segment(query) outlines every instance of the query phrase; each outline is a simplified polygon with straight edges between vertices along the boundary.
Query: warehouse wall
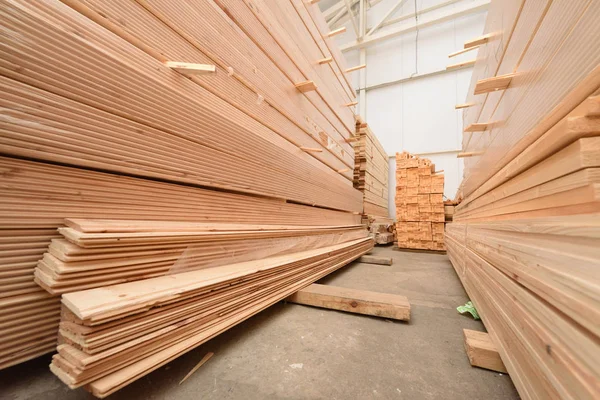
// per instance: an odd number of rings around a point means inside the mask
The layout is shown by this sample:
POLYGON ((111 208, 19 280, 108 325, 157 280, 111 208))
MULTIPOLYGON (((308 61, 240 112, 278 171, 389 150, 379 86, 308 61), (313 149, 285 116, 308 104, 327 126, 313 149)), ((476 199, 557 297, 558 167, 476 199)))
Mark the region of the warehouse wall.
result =
MULTIPOLYGON (((445 197, 453 199, 462 178, 462 160, 455 157, 461 147, 462 129, 462 116, 460 110, 455 110, 454 106, 465 101, 471 77, 472 68, 449 72, 445 71, 446 65, 475 58, 475 51, 449 59, 448 54, 461 49, 464 42, 482 34, 487 12, 483 10, 414 31, 368 46, 366 52, 367 61, 366 76, 366 104, 364 116, 390 156, 390 171, 395 171, 395 161, 393 157, 396 152, 407 151, 431 159, 436 165, 436 170, 445 170, 445 197)), ((445 0, 416 0, 417 9, 422 10, 441 3, 453 3, 419 16, 422 21, 454 12, 477 0, 463 0, 452 2, 445 0)), ((382 18, 398 0, 382 0, 367 12, 367 30, 382 18)), ((355 41, 355 34, 351 24, 346 23, 347 31, 336 40, 342 45, 355 41)), ((415 0, 408 0, 392 17, 413 14, 415 9, 415 0)), ((359 65, 359 50, 352 50, 344 53, 348 66, 359 65)), ((394 195, 395 191, 395 177, 390 175, 390 214, 395 217, 394 195)), ((416 23, 412 17, 397 24, 383 27, 379 32, 416 23)), ((354 87, 359 88, 359 73, 353 72, 354 87)), ((332 5, 325 3, 321 7, 332 5)))

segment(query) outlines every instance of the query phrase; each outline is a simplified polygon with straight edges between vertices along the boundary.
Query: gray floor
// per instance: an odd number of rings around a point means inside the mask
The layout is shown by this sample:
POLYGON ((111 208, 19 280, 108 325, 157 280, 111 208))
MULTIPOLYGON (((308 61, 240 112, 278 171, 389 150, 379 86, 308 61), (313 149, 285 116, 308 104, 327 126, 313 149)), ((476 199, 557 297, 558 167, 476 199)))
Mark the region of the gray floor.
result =
MULTIPOLYGON (((457 313, 455 307, 469 300, 445 255, 393 251, 390 247, 377 247, 372 254, 392 256, 395 264, 388 266, 354 263, 327 277, 320 282, 338 286, 407 295, 412 306, 412 321, 405 323, 284 303, 276 305, 114 394, 111 399, 399 399, 518 399, 518 395, 508 375, 471 367, 464 352, 462 334, 462 328, 484 330, 482 323, 457 313), (216 354, 181 386, 177 383, 209 350, 216 354)), ((83 390, 71 391, 48 371, 49 357, 44 357, 0 372, 0 399, 82 399, 92 397, 83 390)))

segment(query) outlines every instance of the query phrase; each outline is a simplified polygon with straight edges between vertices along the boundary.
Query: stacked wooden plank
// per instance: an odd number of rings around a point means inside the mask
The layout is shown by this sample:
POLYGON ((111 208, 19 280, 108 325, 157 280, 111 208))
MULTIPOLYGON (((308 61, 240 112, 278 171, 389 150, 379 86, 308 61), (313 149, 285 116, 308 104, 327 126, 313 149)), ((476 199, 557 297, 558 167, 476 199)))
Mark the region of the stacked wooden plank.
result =
MULTIPOLYGON (((34 269, 54 239, 51 251, 66 249, 61 262, 84 258, 57 231, 66 218, 78 218, 199 223, 318 227, 337 226, 342 230, 314 236, 336 243, 359 222, 363 195, 352 187, 353 149, 347 141, 355 131, 354 113, 349 105, 355 98, 342 57, 326 34, 318 8, 298 0, 272 1, 195 0, 177 4, 164 0, 51 0, 40 2, 17 0, 3 3, 0 13, 5 36, 0 44, 0 184, 0 332, 5 339, 0 348, 0 369, 47 352, 55 346, 60 302, 34 283, 34 269), (300 91, 299 85, 309 82, 314 90, 300 91), (319 65, 316 60, 331 57, 331 62, 319 65), (43 319, 34 314, 42 308, 43 319)), ((55 272, 64 266, 48 255, 41 265, 53 274, 45 284, 53 293, 60 293, 74 282, 55 272), (56 284, 67 280, 71 283, 51 289, 56 284)), ((139 279, 158 272, 156 263, 133 274, 119 275, 119 279, 139 279)), ((230 251, 243 251, 252 239, 235 239, 227 244, 230 251)), ((227 251, 223 250, 213 258, 224 262, 227 251)), ((87 279, 96 272, 76 272, 87 279)))
POLYGON ((464 199, 455 209, 454 222, 446 226, 446 242, 450 259, 482 318, 521 397, 525 399, 556 398, 596 399, 600 396, 600 194, 600 49, 597 44, 600 39, 600 3, 592 1, 527 1, 492 2, 485 33, 495 32, 498 39, 481 46, 471 86, 475 88, 507 74, 515 74, 504 89, 468 96, 476 104, 464 117, 465 128, 476 123, 487 131, 474 131, 465 135, 462 148, 477 155, 467 159, 460 196, 464 199))
POLYGON ((363 238, 335 245, 270 258, 189 272, 63 295, 64 310, 60 330, 65 343, 58 347, 59 353, 53 357, 51 368, 71 389, 85 385, 95 396, 104 397, 159 367, 180 354, 202 343, 257 312, 282 299, 359 256, 372 247, 371 239, 363 238))
POLYGON ((332 245, 365 237, 366 231, 363 226, 309 226, 229 224, 108 220, 81 220, 72 219, 64 221, 67 226, 58 230, 65 239, 54 239, 35 270, 35 281, 53 295, 66 293, 165 275, 259 259, 332 245))
POLYGON ((396 225, 394 221, 390 219, 374 218, 368 225, 369 232, 375 241, 375 244, 386 244, 393 243, 396 239, 396 225))
POLYGON ((349 140, 353 143, 355 154, 354 179, 354 187, 363 193, 363 223, 367 224, 377 244, 383 244, 392 243, 395 239, 395 233, 394 220, 389 217, 388 204, 388 185, 389 167, 387 154, 373 132, 368 125, 361 117, 356 116, 356 135, 349 140))
POLYGON ((398 248, 444 251, 445 247, 444 242, 444 230, 445 216, 443 195, 444 187, 444 175, 435 171, 435 166, 428 159, 420 158, 404 152, 396 154, 396 198, 395 196, 397 222, 396 226, 397 244, 398 248))

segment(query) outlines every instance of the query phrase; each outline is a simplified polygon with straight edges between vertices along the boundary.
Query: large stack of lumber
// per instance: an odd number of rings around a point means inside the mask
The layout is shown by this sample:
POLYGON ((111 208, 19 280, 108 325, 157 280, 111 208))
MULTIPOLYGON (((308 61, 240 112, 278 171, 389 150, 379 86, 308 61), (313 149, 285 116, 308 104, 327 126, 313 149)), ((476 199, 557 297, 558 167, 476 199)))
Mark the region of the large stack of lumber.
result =
POLYGON ((583 399, 600 399, 600 70, 600 3, 595 1, 492 1, 486 26, 487 40, 481 45, 467 102, 474 104, 463 117, 466 130, 463 145, 467 158, 460 196, 463 200, 455 209, 454 222, 446 226, 446 242, 450 259, 483 320, 522 399, 556 398, 583 399))
POLYGON ((363 226, 349 227, 293 227, 189 224, 185 223, 151 223, 136 221, 72 220, 60 231, 82 256, 108 256, 104 263, 66 262, 57 273, 63 284, 51 287, 64 293, 60 329, 61 343, 50 367, 71 389, 85 385, 96 396, 103 397, 107 395, 268 306, 353 260, 372 248, 372 242, 363 226), (161 264, 160 257, 128 255, 134 246, 160 251, 166 244, 183 245, 185 250, 176 249, 176 260, 161 264), (132 267, 151 274, 157 268, 155 278, 140 280, 136 275, 128 275, 136 281, 108 286, 112 280, 130 271, 132 267), (246 247, 232 250, 236 238, 249 240, 236 242, 246 247), (79 291, 85 284, 97 289, 79 291), (218 255, 210 259, 210 251, 218 255))
MULTIPOLYGON (((51 351, 56 345, 60 308, 60 293, 184 271, 178 267, 212 268, 288 255, 303 264, 302 250, 337 245, 338 258, 326 260, 339 266, 373 243, 369 241, 353 247, 350 243, 367 234, 355 228, 361 222, 362 194, 353 188, 354 153, 349 141, 356 130, 352 105, 355 96, 339 50, 333 45, 317 7, 298 0, 280 1, 195 0, 182 3, 163 0, 49 0, 43 2, 18 0, 3 2, 1 13, 4 37, 0 44, 0 148, 0 336, 0 369, 51 351), (146 237, 123 249, 87 247, 89 232, 80 232, 77 218, 114 223, 125 220, 138 227, 151 223, 152 230, 173 228, 154 242, 146 237), (225 233, 226 241, 199 240, 207 231, 225 233), (33 271, 38 265, 37 280, 48 292, 35 283, 33 271), (191 243, 171 240, 185 235, 191 243), (123 256, 135 258, 123 265, 123 256), (65 227, 65 219, 78 226, 65 227), (256 234, 265 229, 273 234, 256 234)), ((282 297, 269 294, 246 317, 282 297)), ((315 272, 300 282, 308 284, 320 274, 315 272)))
POLYGON ((444 186, 444 174, 435 172, 435 165, 429 160, 405 152, 396 154, 396 194, 395 198, 397 222, 396 226, 397 244, 398 248, 445 251, 444 238, 444 229, 445 217, 443 196, 444 186))
POLYGON ((363 193, 363 222, 368 225, 377 243, 382 244, 394 242, 394 220, 389 217, 388 202, 388 186, 389 166, 387 154, 375 135, 368 125, 361 117, 356 116, 356 132, 355 137, 351 139, 355 151, 354 186, 363 193))
POLYGON ((202 223, 111 220, 87 220, 67 219, 65 227, 59 228, 59 233, 65 238, 52 240, 47 252, 39 262, 35 272, 35 281, 52 294, 59 294, 193 270, 260 259, 338 244, 366 237, 367 233, 363 226, 317 226, 208 224, 202 223))

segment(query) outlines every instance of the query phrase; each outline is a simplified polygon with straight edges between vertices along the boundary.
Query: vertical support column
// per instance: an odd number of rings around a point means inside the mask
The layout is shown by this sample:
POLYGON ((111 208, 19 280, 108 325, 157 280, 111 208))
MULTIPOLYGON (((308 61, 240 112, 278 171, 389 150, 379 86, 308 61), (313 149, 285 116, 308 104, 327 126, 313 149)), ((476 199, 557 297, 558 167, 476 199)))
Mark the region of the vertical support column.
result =
MULTIPOLYGON (((365 121, 366 119, 366 75, 366 68, 364 68, 359 71, 359 114, 365 121)), ((360 0, 359 9, 359 30, 360 36, 356 41, 362 41, 365 36, 366 32, 367 19, 366 18, 366 0, 360 0)), ((359 65, 367 64, 366 55, 366 47, 361 47, 359 51, 359 55, 360 59, 359 61, 359 65)))

